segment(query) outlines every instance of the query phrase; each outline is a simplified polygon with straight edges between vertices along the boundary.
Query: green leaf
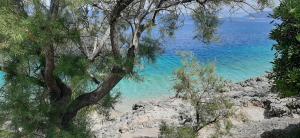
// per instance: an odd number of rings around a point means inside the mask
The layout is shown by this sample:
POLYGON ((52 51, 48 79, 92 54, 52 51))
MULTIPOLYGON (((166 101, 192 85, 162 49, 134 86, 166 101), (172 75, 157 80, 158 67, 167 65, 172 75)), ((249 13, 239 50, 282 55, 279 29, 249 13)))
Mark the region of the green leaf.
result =
POLYGON ((296 37, 296 38, 300 43, 300 35, 299 33, 296 37))

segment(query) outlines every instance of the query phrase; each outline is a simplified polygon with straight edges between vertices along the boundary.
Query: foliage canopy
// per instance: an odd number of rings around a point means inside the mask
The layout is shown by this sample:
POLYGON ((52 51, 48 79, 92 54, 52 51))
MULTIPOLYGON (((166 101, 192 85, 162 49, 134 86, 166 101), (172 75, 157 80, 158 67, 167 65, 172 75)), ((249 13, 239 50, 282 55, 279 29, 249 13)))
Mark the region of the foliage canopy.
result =
POLYGON ((278 89, 283 96, 294 96, 300 94, 300 35, 300 0, 283 0, 279 6, 274 11, 273 19, 280 20, 280 23, 277 23, 276 27, 271 34, 271 38, 277 42, 273 47, 276 51, 276 55, 274 63, 274 67, 273 69, 275 82, 276 86, 277 91, 278 89))

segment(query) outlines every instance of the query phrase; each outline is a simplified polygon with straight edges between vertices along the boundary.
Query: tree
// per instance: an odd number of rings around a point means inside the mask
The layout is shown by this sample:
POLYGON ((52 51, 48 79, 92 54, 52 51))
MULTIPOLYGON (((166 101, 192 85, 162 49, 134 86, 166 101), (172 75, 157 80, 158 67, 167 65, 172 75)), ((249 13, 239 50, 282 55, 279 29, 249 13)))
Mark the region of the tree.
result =
POLYGON ((275 40, 277 43, 273 47, 276 51, 273 70, 274 74, 273 79, 274 77, 275 83, 275 89, 279 90, 282 96, 290 96, 299 95, 300 89, 300 30, 300 1, 290 0, 282 0, 280 6, 274 10, 273 18, 281 22, 276 24, 276 28, 272 31, 271 35, 271 39, 275 40))
POLYGON ((232 105, 221 93, 226 91, 224 89, 225 85, 225 81, 221 78, 216 75, 215 67, 213 64, 203 65, 198 62, 198 60, 189 53, 182 54, 183 60, 183 67, 177 70, 176 75, 176 82, 174 86, 176 93, 176 97, 180 98, 190 103, 193 107, 195 111, 195 121, 192 125, 196 133, 201 129, 209 124, 216 123, 220 120, 226 118, 230 115, 230 109, 232 105))
MULTIPOLYGON (((178 27, 182 9, 190 9, 198 27, 196 37, 208 42, 212 39, 217 23, 217 13, 222 5, 233 5, 240 6, 244 4, 254 6, 242 0, 136 0, 58 0, 1 0, 0 5, 0 34, 1 70, 6 73, 4 86, 1 93, 2 114, 5 120, 11 120, 16 132, 23 134, 39 131, 43 133, 51 128, 58 130, 66 130, 72 126, 72 122, 78 113, 86 108, 97 104, 107 96, 111 96, 111 91, 124 77, 134 77, 138 75, 135 66, 142 59, 153 60, 160 50, 159 45, 163 38, 173 34, 174 30, 178 27), (151 37, 150 32, 155 27, 159 29, 162 37, 151 37), (24 131, 18 131, 20 127, 24 131)), ((269 0, 258 0, 259 9, 268 4, 269 0)))

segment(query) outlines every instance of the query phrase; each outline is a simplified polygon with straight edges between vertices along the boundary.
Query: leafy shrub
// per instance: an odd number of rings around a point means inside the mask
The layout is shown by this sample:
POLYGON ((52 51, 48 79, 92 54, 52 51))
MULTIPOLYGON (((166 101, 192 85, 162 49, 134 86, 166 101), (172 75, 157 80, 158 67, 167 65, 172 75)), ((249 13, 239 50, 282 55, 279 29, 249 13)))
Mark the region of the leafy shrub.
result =
POLYGON ((160 136, 158 137, 163 138, 196 138, 197 136, 197 134, 192 127, 187 126, 177 127, 167 125, 165 122, 161 122, 163 123, 160 126, 160 136))
MULTIPOLYGON (((213 64, 203 65, 199 63, 197 59, 193 57, 191 53, 182 53, 181 55, 183 58, 183 67, 176 71, 176 81, 174 87, 176 93, 176 97, 180 98, 190 103, 194 107, 195 111, 195 120, 190 127, 192 127, 195 132, 210 124, 216 124, 216 128, 218 132, 222 132, 220 127, 220 120, 225 120, 225 125, 230 124, 228 118, 232 113, 231 108, 233 106, 231 102, 226 99, 223 95, 225 85, 225 81, 224 81, 219 77, 216 74, 215 66, 213 64)), ((230 129, 229 125, 223 129, 230 129)), ((178 131, 179 128, 175 129, 178 131)))
POLYGON ((277 20, 281 20, 281 22, 276 24, 276 28, 272 31, 271 35, 271 39, 275 40, 277 43, 273 47, 276 51, 274 65, 273 70, 274 74, 273 77, 276 84, 274 88, 278 90, 284 97, 289 96, 299 95, 300 91, 300 32, 300 0, 283 0, 280 5, 280 6, 275 9, 274 12, 273 18, 277 20))

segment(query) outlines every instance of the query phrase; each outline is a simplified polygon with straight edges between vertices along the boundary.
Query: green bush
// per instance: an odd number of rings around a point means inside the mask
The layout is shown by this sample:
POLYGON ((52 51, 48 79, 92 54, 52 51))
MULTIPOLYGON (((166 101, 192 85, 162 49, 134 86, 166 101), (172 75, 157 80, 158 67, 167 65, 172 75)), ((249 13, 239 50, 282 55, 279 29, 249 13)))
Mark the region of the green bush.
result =
POLYGON ((0 130, 0 137, 3 138, 9 138, 13 137, 13 133, 8 131, 2 130, 0 130))
POLYGON ((185 137, 189 138, 194 136, 194 134, 197 134, 199 130, 207 126, 207 125, 214 124, 216 131, 217 129, 215 136, 223 135, 227 135, 232 126, 231 122, 228 118, 232 113, 232 109, 230 108, 234 105, 222 94, 225 92, 225 81, 216 74, 216 70, 213 64, 204 65, 199 63, 197 59, 193 57, 191 53, 181 53, 183 66, 175 72, 175 80, 174 89, 176 93, 176 97, 188 102, 193 106, 195 113, 194 119, 189 126, 179 127, 167 127, 163 124, 161 128, 161 132, 166 136, 175 137, 181 134, 185 137), (189 135, 184 135, 186 131, 189 135), (225 127, 222 127, 224 123, 225 127))
POLYGON ((279 91, 284 97, 290 96, 299 95, 300 91, 300 0, 283 0, 279 6, 274 11, 273 18, 280 21, 280 23, 276 24, 276 28, 271 32, 271 38, 277 42, 273 47, 276 51, 273 71, 274 73, 273 77, 275 81, 275 89, 279 91))
POLYGON ((174 89, 176 93, 176 97, 180 98, 190 103, 194 108, 196 112, 195 115, 196 120, 195 127, 202 127, 208 124, 213 120, 220 117, 219 112, 220 109, 227 109, 231 108, 231 106, 227 99, 221 94, 224 90, 225 83, 221 78, 216 75, 216 70, 214 64, 203 65, 199 63, 197 59, 192 56, 191 57, 191 53, 184 53, 181 55, 183 58, 183 67, 179 69, 176 73, 174 89))
POLYGON ((163 138, 196 138, 197 136, 197 132, 195 132, 193 128, 188 126, 186 126, 176 127, 167 125, 165 122, 161 122, 163 123, 160 126, 160 136, 158 137, 163 138))

